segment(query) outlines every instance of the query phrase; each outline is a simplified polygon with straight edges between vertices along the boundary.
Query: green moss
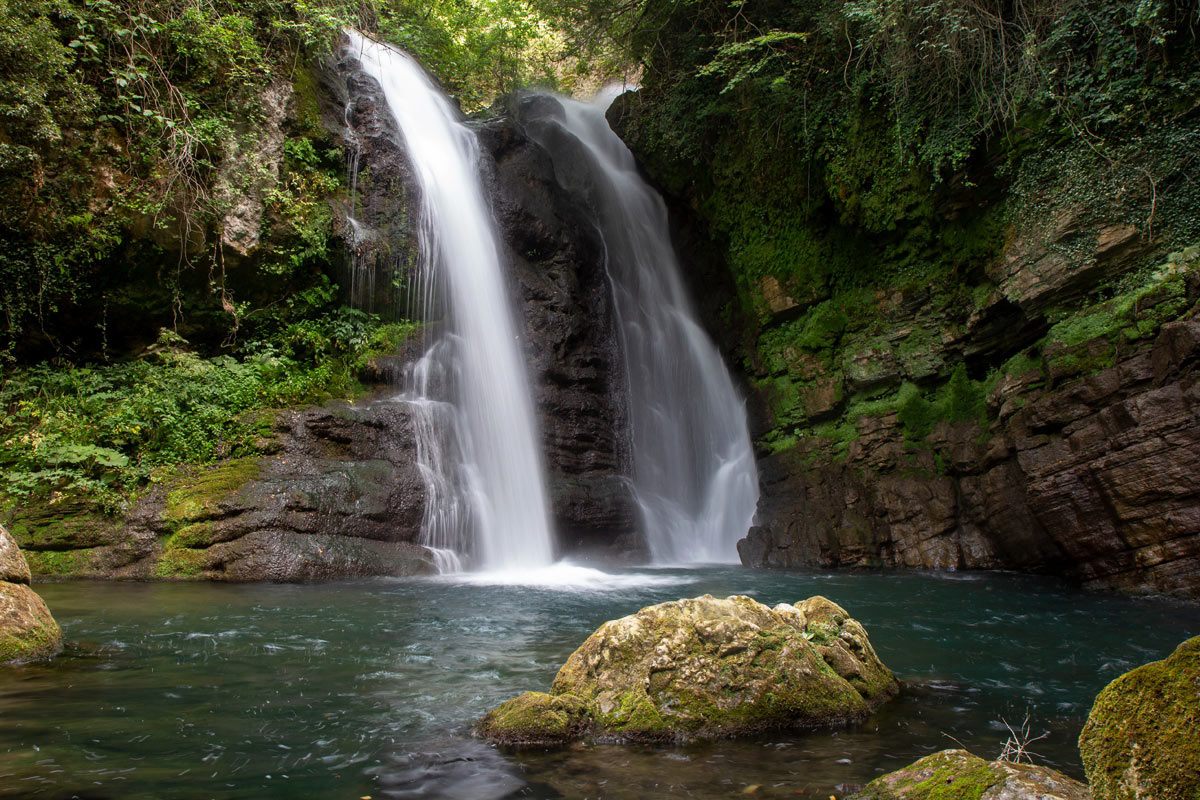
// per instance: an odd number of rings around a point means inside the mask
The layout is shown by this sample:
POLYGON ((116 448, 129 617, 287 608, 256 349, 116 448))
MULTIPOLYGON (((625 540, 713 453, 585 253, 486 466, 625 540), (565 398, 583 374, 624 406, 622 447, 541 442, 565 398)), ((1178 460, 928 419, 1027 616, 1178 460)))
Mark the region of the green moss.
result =
POLYGON ((25 550, 24 555, 32 575, 44 577, 65 577, 90 573, 92 556, 95 551, 91 548, 69 550, 25 550))
POLYGON ((214 543, 215 523, 210 521, 205 521, 184 526, 178 529, 176 533, 167 539, 165 546, 169 548, 205 548, 214 543))
POLYGON ((208 555, 205 551, 182 548, 169 548, 164 550, 153 568, 153 575, 158 578, 169 579, 192 579, 201 577, 207 566, 208 555))
MULTIPOLYGON (((1167 262, 1150 275, 1143 276, 1128 288, 1107 301, 1078 311, 1061 309, 1057 311, 1058 321, 1048 332, 1042 343, 1042 347, 1072 348, 1097 339, 1105 339, 1113 344, 1134 342, 1154 336, 1163 325, 1182 316, 1188 309, 1187 275, 1200 269, 1200 259, 1186 256, 1194 247, 1168 256, 1167 262)), ((1099 365, 1080 365, 1083 369, 1099 365)))
POLYGON ((476 728, 477 732, 495 741, 508 744, 544 744, 567 741, 573 736, 586 718, 584 703, 572 695, 561 695, 555 696, 540 692, 527 692, 501 704, 482 718, 476 728))
POLYGON ((986 761, 962 750, 950 750, 930 755, 897 772, 882 776, 866 786, 858 797, 862 800, 979 800, 989 789, 1005 780, 1005 772, 986 761))
POLYGON ((1094 800, 1131 800, 1148 797, 1157 800, 1200 800, 1200 670, 1200 636, 1182 643, 1168 659, 1143 665, 1114 680, 1097 697, 1078 743, 1094 800))
POLYGON ((617 699, 615 708, 607 713, 598 711, 593 703, 593 713, 598 724, 619 736, 640 739, 653 739, 666 737, 672 733, 672 725, 662 716, 652 700, 643 691, 629 691, 621 693, 617 699))
POLYGON ((75 549, 106 543, 119 535, 119 523, 105 514, 100 506, 84 497, 68 496, 53 503, 38 502, 25 504, 14 509, 6 524, 10 532, 23 550, 58 550, 75 549))
POLYGON ((184 484, 168 492, 164 518, 170 524, 177 528, 219 515, 219 503, 259 476, 261 467, 257 458, 243 458, 226 462, 180 480, 184 484))

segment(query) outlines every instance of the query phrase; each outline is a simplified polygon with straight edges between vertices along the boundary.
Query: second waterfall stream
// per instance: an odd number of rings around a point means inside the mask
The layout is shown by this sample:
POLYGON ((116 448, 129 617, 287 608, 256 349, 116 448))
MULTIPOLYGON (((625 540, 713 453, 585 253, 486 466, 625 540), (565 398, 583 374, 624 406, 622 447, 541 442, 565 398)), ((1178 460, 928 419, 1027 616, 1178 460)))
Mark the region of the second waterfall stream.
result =
POLYGON ((698 324, 681 279, 679 262, 670 239, 667 211, 663 200, 640 176, 633 155, 608 124, 604 110, 615 94, 609 91, 590 104, 564 98, 540 97, 525 106, 538 110, 523 121, 530 135, 548 151, 563 187, 582 194, 592 210, 603 244, 627 378, 632 460, 632 483, 644 533, 653 561, 662 564, 738 562, 736 544, 751 526, 758 499, 758 481, 744 405, 717 348, 698 324))

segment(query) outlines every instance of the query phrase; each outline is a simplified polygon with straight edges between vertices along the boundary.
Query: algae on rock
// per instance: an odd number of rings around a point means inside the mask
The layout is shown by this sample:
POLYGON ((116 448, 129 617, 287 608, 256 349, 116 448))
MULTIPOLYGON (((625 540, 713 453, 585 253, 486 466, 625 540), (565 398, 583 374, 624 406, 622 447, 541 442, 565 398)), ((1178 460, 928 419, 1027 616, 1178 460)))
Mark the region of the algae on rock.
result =
POLYGON ((62 648, 62 632, 43 601, 29 586, 30 571, 16 543, 4 528, 0 525, 0 663, 31 660, 53 656, 62 648))
POLYGON ((771 609, 744 595, 720 599, 706 595, 647 607, 633 615, 605 623, 574 652, 560 670, 548 694, 530 692, 499 705, 478 722, 478 735, 505 744, 549 744, 580 738, 622 741, 674 740, 737 735, 770 728, 832 725, 859 720, 898 691, 898 682, 879 660, 862 626, 841 607, 818 595, 794 606, 783 603, 771 609))
POLYGON ((1184 642, 1165 660, 1148 663, 1117 678, 1098 695, 1078 742, 1084 766, 1095 800, 1195 800, 1200 797, 1200 636, 1184 642))
POLYGON ((1003 761, 988 762, 964 750, 946 750, 925 757, 908 766, 877 778, 850 800, 1088 800, 1090 794, 1084 785, 1048 767, 1003 761))

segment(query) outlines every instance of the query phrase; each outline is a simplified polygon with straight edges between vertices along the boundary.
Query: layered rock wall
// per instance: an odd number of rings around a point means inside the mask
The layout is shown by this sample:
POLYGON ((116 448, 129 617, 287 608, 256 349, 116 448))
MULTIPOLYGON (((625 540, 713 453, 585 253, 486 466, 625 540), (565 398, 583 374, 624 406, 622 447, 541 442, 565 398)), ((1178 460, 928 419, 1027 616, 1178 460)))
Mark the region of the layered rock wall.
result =
POLYGON ((409 575, 434 571, 428 552, 414 542, 419 532, 424 498, 407 411, 404 405, 384 401, 356 406, 338 405, 266 416, 260 445, 269 455, 232 460, 209 467, 186 467, 169 481, 152 489, 124 516, 110 516, 76 501, 64 500, 21 510, 10 524, 36 575, 72 577, 295 581, 378 575, 409 575))
MULTIPOLYGON (((836 442, 819 435, 799 438, 793 446, 761 459, 764 495, 758 525, 740 546, 744 562, 755 566, 868 565, 949 568, 1011 568, 1068 574, 1090 584, 1189 596, 1200 593, 1200 322, 1189 310, 1181 319, 1145 329, 1153 334, 1114 343, 1100 336, 1069 347, 1050 340, 1036 359, 994 381, 986 398, 988 421, 938 422, 930 433, 915 441, 895 410, 855 420, 854 437, 839 456, 836 442)), ((1149 321, 1173 296, 1148 294, 1139 313, 1149 321)), ((1200 292, 1200 275, 1187 273, 1183 308, 1192 309, 1200 292)))

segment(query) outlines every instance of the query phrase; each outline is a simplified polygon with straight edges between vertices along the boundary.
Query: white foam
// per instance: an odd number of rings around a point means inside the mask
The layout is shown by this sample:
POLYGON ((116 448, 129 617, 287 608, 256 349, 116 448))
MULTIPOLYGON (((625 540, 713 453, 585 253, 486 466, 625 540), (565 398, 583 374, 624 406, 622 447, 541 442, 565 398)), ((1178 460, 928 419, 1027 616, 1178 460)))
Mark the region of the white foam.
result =
POLYGON ((568 561, 560 561, 549 566, 538 568, 462 573, 433 576, 425 580, 442 583, 463 584, 478 586, 524 586, 566 591, 611 591, 638 588, 685 585, 696 582, 697 577, 689 575, 654 574, 642 572, 609 572, 572 563, 568 561))

